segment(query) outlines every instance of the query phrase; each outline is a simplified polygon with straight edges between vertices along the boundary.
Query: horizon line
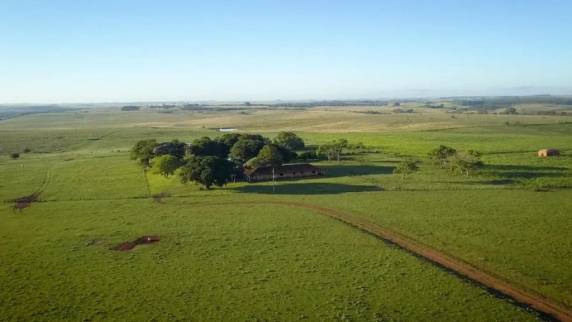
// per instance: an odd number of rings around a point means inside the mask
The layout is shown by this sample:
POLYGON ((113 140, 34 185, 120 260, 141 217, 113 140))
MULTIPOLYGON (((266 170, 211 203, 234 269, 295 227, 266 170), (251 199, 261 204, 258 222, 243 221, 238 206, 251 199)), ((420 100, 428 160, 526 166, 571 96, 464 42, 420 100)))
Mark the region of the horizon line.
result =
POLYGON ((291 103, 316 102, 352 102, 375 101, 415 100, 430 99, 449 99, 472 98, 516 97, 572 97, 572 93, 560 94, 538 93, 540 94, 502 95, 455 95, 433 96, 394 96, 370 98, 342 98, 322 99, 318 98, 304 99, 259 99, 255 100, 243 99, 227 99, 223 100, 215 99, 181 99, 145 100, 121 100, 99 101, 85 101, 81 100, 75 101, 31 101, 9 102, 0 102, 0 106, 7 105, 35 105, 39 104, 46 105, 96 104, 122 104, 145 103, 243 103, 270 103, 274 102, 291 103))

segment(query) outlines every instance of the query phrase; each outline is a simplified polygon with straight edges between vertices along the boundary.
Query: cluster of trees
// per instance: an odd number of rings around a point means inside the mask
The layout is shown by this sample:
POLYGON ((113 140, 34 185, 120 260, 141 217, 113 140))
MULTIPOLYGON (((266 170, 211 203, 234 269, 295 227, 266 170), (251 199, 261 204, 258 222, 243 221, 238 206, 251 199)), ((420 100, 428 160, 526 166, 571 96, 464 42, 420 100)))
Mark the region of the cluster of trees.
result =
POLYGON ((411 174, 419 170, 419 165, 418 167, 419 161, 417 160, 412 159, 408 159, 402 161, 394 168, 393 173, 401 176, 402 181, 406 181, 404 180, 411 174))
MULTIPOLYGON (((20 152, 13 152, 9 154, 10 158, 15 160, 20 158, 20 152)), ((23 153, 30 153, 31 151, 31 149, 29 148, 24 148, 23 151, 23 153)), ((2 151, 2 147, 0 145, 0 152, 2 151)))
POLYGON ((183 183, 194 182, 198 183, 209 189, 213 186, 222 186, 229 182, 233 176, 239 173, 243 167, 277 166, 297 158, 296 150, 303 149, 305 145, 303 140, 292 132, 281 132, 272 140, 257 134, 228 133, 216 138, 203 137, 193 141, 190 146, 177 140, 163 143, 159 143, 155 140, 140 140, 131 150, 131 158, 137 160, 145 168, 165 176, 173 175, 180 168, 179 175, 183 183))
POLYGON ((348 146, 348 141, 345 139, 337 139, 330 143, 319 146, 317 153, 319 155, 325 155, 328 160, 335 160, 340 161, 341 156, 344 151, 348 146))
POLYGON ((464 175, 469 176, 471 172, 480 168, 484 165, 483 161, 481 159, 481 155, 478 151, 470 150, 460 152, 451 147, 442 145, 437 148, 429 152, 429 158, 442 168, 445 169, 447 168, 453 172, 457 171, 464 175))
POLYGON ((316 152, 316 156, 323 156, 329 160, 335 160, 340 161, 342 155, 347 154, 351 154, 362 153, 368 151, 368 148, 362 143, 349 143, 347 139, 340 138, 342 139, 336 139, 329 143, 325 144, 319 146, 316 152))
MULTIPOLYGON (((441 145, 428 153, 429 158, 437 165, 444 169, 448 169, 452 172, 458 172, 464 175, 469 176, 474 171, 482 167, 484 164, 481 160, 481 153, 471 150, 460 152, 451 147, 441 145)), ((411 174, 419 170, 419 160, 411 159, 407 159, 400 162, 394 169, 393 173, 400 176, 403 181, 411 174)))

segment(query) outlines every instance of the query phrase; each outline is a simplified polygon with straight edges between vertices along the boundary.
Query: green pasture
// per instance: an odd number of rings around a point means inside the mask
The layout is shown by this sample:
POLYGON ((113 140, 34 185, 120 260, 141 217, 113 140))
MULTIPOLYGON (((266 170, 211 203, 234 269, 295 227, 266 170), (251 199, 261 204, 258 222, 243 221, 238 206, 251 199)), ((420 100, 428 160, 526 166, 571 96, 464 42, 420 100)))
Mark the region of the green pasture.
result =
MULTIPOLYGON (((204 135, 215 136, 220 134, 208 126, 191 126, 169 114, 139 112, 89 111, 29 115, 0 122, 0 298, 1 320, 199 320, 356 320, 509 321, 533 320, 539 317, 426 262, 359 231, 305 209, 265 204, 272 200, 304 202, 341 210, 371 220, 511 281, 572 306, 572 237, 569 233, 572 223, 572 125, 566 117, 528 120, 521 116, 506 116, 519 125, 480 121, 492 116, 475 115, 476 120, 457 121, 455 126, 419 130, 326 132, 335 126, 332 116, 299 133, 311 146, 344 137, 352 143, 362 142, 372 149, 367 153, 349 156, 340 162, 322 161, 315 163, 326 170, 326 177, 307 179, 252 184, 238 182, 209 191, 180 183, 177 175, 167 178, 145 171, 129 158, 128 150, 137 140, 153 138, 162 141, 177 139, 187 142, 204 135), (454 175, 426 160, 426 153, 440 144, 482 151, 486 166, 472 177, 454 175), (163 239, 156 244, 139 246, 132 252, 110 251, 109 247, 144 235, 159 235, 163 239), (397 162, 410 156, 422 160, 420 171, 404 179, 391 174, 397 162), (40 200, 20 212, 13 210, 11 200, 40 191, 40 200), (539 159, 534 152, 545 147, 560 148, 562 157, 539 159), (30 149, 16 160, 10 159, 8 153, 30 149), (539 184, 549 191, 534 191, 539 184), (171 126, 152 125, 169 121, 171 126)), ((244 122, 260 113, 259 131, 272 137, 276 132, 266 110, 249 115, 231 114, 244 122)), ((216 113, 198 116, 193 122, 221 117, 216 113)), ((297 114, 287 119, 303 117, 297 114)))
MULTIPOLYGON (((1 211, 3 223, 1 232, 2 264, 0 268, 2 318, 10 320, 105 320, 129 321, 152 320, 404 320, 434 319, 455 321, 470 316, 474 320, 505 319, 532 320, 536 317, 486 292, 402 251, 344 225, 307 211, 263 205, 201 205, 201 199, 170 199, 160 205, 150 200, 52 201, 39 203, 17 217, 6 210, 1 211), (140 246, 128 254, 109 250, 110 246, 145 234, 161 235, 162 240, 158 244, 140 246)), ((218 203, 218 197, 207 199, 218 203)))

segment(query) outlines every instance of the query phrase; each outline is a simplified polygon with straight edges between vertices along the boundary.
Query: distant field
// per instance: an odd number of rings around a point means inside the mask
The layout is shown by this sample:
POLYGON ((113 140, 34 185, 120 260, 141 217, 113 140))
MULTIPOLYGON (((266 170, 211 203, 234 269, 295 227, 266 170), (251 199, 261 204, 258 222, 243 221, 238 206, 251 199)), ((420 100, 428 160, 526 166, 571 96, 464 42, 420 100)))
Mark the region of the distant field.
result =
POLYGON ((568 233, 572 227, 572 118, 564 116, 457 114, 414 106, 416 113, 394 113, 386 106, 377 114, 364 113, 372 108, 321 108, 298 110, 267 110, 212 112, 118 112, 114 110, 96 110, 27 115, 0 121, 0 247, 0 307, 5 320, 183 320, 190 317, 194 320, 422 320, 445 321, 536 320, 538 316, 405 252, 350 227, 310 211, 264 204, 267 200, 298 201, 343 210, 388 227, 503 278, 572 307, 572 236, 568 233), (181 185, 176 176, 168 178, 143 172, 128 156, 128 149, 140 138, 177 139, 189 142, 198 137, 219 135, 219 126, 273 135, 279 130, 295 130, 312 146, 340 137, 369 146, 371 152, 347 157, 340 162, 320 161, 328 176, 321 178, 278 182, 274 194, 270 183, 236 183, 206 192, 193 185, 181 185), (441 144, 482 151, 486 166, 475 176, 452 175, 431 164, 425 157, 428 151, 441 144), (140 246, 129 254, 109 250, 110 246, 150 233, 162 236, 157 244, 140 246), (397 161, 410 156, 423 160, 420 171, 403 181, 391 173, 397 161), (40 191, 40 201, 19 212, 13 211, 9 200, 40 191), (553 159, 537 159, 535 151, 547 147, 559 148, 563 155, 553 159), (17 160, 10 160, 8 153, 32 149, 17 160), (533 191, 539 185, 549 188, 547 192, 533 191))
POLYGON ((163 113, 155 111, 145 111, 125 112, 103 109, 84 110, 62 113, 35 114, 2 121, 2 129, 20 129, 30 127, 37 129, 87 129, 144 127, 202 129, 235 128, 243 131, 272 132, 287 130, 330 133, 363 132, 377 132, 410 131, 444 129, 488 125, 504 125, 508 122, 514 124, 540 124, 566 122, 572 122, 572 116, 479 114, 473 113, 449 113, 449 110, 424 108, 414 105, 402 105, 403 110, 411 109, 414 113, 395 113, 393 107, 325 107, 306 109, 249 109, 230 111, 211 110, 203 111, 187 111, 177 110, 170 113, 163 113))

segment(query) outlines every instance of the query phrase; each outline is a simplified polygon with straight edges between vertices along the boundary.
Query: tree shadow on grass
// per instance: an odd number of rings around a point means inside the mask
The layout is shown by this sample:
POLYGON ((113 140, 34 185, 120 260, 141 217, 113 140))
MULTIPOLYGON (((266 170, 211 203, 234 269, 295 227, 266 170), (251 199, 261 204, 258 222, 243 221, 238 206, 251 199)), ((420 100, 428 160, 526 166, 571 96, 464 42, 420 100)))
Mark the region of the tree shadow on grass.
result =
POLYGON ((329 194, 337 194, 353 192, 362 192, 383 191, 381 187, 362 185, 354 185, 334 183, 285 183, 275 185, 274 192, 272 185, 245 185, 234 189, 242 193, 274 194, 281 195, 306 195, 329 194))
POLYGON ((514 179, 492 179, 490 180, 475 181, 467 182, 462 182, 463 184, 468 185, 493 185, 498 186, 505 185, 509 185, 517 183, 518 181, 514 179))
POLYGON ((325 175, 328 177, 337 177, 352 176, 369 175, 392 174, 395 167, 391 166, 384 166, 362 165, 325 165, 317 164, 315 165, 325 170, 325 175))
POLYGON ((525 179, 529 179, 541 177, 555 177, 566 176, 568 169, 564 167, 537 166, 521 165, 486 165, 482 170, 483 173, 502 178, 507 178, 516 179, 520 178, 525 179))

